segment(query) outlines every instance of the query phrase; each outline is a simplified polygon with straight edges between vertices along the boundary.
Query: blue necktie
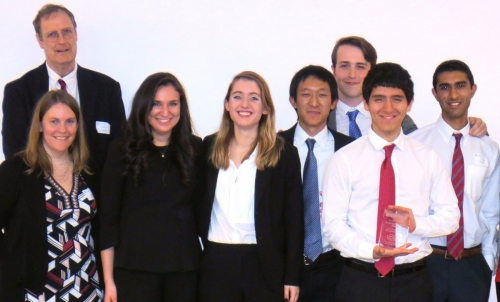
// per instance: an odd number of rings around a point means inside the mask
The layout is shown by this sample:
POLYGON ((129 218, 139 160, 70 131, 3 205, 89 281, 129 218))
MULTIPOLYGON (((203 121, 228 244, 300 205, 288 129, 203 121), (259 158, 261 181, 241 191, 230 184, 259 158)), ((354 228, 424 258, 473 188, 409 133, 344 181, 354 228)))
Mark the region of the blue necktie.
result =
POLYGON ((349 118, 349 136, 350 136, 356 139, 362 136, 361 132, 356 122, 356 118, 359 112, 356 108, 355 110, 348 112, 347 113, 347 114, 349 118))
POLYGON ((319 199, 318 174, 317 161, 313 151, 315 142, 317 142, 313 139, 307 139, 306 142, 309 149, 304 167, 303 183, 304 213, 305 234, 304 245, 304 255, 313 261, 322 253, 322 241, 320 220, 319 199))

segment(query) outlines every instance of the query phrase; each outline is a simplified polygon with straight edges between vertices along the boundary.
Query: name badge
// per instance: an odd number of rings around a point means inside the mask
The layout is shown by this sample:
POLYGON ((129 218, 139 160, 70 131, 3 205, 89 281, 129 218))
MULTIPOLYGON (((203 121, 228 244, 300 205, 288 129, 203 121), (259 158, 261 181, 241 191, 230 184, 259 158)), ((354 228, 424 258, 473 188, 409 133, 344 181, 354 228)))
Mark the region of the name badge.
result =
POLYGON ((476 153, 474 155, 474 164, 478 165, 483 166, 486 164, 486 159, 482 154, 476 153))
POLYGON ((96 128, 98 133, 105 134, 110 134, 110 124, 108 122, 96 121, 96 128))

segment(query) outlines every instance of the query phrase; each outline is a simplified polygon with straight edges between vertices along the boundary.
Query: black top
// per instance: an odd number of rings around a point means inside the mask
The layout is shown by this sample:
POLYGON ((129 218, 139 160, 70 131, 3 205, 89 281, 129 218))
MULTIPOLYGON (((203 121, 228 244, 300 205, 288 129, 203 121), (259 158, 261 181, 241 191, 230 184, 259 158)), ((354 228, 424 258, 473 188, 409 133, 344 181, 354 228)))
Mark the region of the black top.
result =
MULTIPOLYGON (((201 251, 193 209, 194 200, 201 199, 196 192, 198 188, 199 170, 195 171, 195 180, 188 185, 181 184, 181 171, 174 158, 174 150, 170 146, 158 148, 153 151, 148 161, 148 167, 142 172, 140 185, 134 184, 131 176, 122 176, 126 166, 122 159, 122 147, 125 141, 122 139, 111 142, 102 176, 102 196, 100 212, 100 234, 101 250, 115 246, 115 256, 114 261, 115 267, 152 272, 178 272, 198 270, 201 251)), ((195 151, 201 149, 201 139, 196 137, 195 151)))

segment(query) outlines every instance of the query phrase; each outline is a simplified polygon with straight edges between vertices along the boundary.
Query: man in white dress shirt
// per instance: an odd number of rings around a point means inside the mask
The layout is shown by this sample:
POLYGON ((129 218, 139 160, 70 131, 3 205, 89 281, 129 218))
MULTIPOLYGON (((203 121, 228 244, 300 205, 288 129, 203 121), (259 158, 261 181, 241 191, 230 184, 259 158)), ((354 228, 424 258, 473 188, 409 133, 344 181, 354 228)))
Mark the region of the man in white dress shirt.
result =
POLYGON ((436 122, 412 133, 412 137, 434 148, 444 162, 448 174, 453 175, 460 172, 454 166, 454 154, 458 152, 462 155, 463 180, 462 201, 463 232, 456 235, 461 237, 461 251, 455 258, 450 252, 453 240, 448 236, 430 239, 434 251, 428 258, 428 265, 434 289, 434 301, 487 301, 489 296, 492 274, 496 267, 497 259, 497 225, 499 220, 500 202, 499 190, 500 178, 499 149, 497 144, 487 136, 473 137, 469 135, 468 109, 477 87, 469 67, 463 61, 452 60, 441 63, 436 69, 433 78, 433 87, 432 92, 443 112, 436 122))
POLYGON ((413 101, 413 83, 407 71, 397 64, 381 62, 370 70, 363 84, 364 107, 371 115, 372 125, 367 135, 357 140, 335 153, 327 164, 323 182, 323 228, 325 237, 346 259, 336 295, 336 301, 429 301, 432 297, 432 284, 426 268, 426 258, 432 251, 428 238, 443 236, 456 231, 460 215, 455 194, 448 174, 438 154, 429 147, 405 136, 401 129, 401 124, 413 101), (377 232, 383 220, 381 215, 386 209, 385 204, 393 211, 407 215, 405 220, 397 220, 398 226, 408 229, 407 242, 393 248, 385 248, 379 245, 379 237, 390 238, 377 232))

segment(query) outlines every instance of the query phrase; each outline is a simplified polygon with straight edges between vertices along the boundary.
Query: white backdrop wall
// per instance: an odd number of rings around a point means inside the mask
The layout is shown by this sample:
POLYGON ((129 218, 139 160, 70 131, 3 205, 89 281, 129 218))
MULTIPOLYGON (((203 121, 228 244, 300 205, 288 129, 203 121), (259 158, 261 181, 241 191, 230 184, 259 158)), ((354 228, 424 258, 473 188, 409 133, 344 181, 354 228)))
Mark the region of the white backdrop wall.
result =
MULTIPOLYGON (((379 62, 390 61, 399 63, 409 71, 415 83, 415 103, 410 114, 420 127, 436 120, 441 110, 430 92, 433 71, 441 61, 453 58, 464 60, 470 65, 479 88, 470 108, 470 115, 480 116, 487 122, 490 136, 500 142, 500 116, 497 103, 500 102, 497 91, 499 62, 500 34, 499 1, 396 1, 390 0, 368 1, 268 1, 264 0, 244 1, 215 0, 209 1, 169 1, 153 0, 131 1, 80 1, 70 0, 61 2, 74 13, 78 26, 78 49, 77 62, 81 65, 107 74, 120 82, 127 114, 134 93, 146 76, 158 71, 168 71, 174 73, 186 87, 197 132, 202 137, 217 130, 222 110, 222 100, 231 78, 241 70, 252 70, 261 74, 269 83, 277 111, 277 127, 285 130, 296 121, 295 112, 288 102, 288 87, 293 74, 305 65, 316 64, 330 68, 330 54, 336 39, 348 35, 360 35, 370 41, 378 51, 379 62)), ((38 9, 47 2, 35 0, 10 1, 2 0, 0 7, 0 23, 3 45, 0 49, 0 83, 4 84, 15 79, 44 61, 44 54, 37 44, 31 23, 38 9)))
MULTIPOLYGON (((409 1, 384 0, 374 1, 268 1, 264 0, 244 1, 215 0, 209 1, 170 1, 153 0, 131 1, 116 0, 96 1, 68 0, 61 2, 75 14, 79 39, 77 61, 81 65, 107 74, 121 83, 124 103, 128 114, 133 94, 146 76, 158 71, 173 72, 185 86, 197 132, 202 137, 217 130, 222 110, 222 101, 229 83, 234 75, 243 70, 252 70, 261 74, 269 83, 277 111, 277 127, 284 130, 296 121, 296 114, 288 102, 288 87, 293 74, 305 65, 316 64, 330 68, 330 53, 337 39, 347 35, 360 35, 370 41, 378 51, 379 62, 390 61, 399 63, 409 71, 415 83, 415 103, 410 114, 420 127, 436 120, 441 110, 430 92, 433 71, 441 61, 454 58, 464 60, 470 65, 479 88, 470 108, 470 115, 479 116, 487 122, 490 136, 500 142, 500 119, 497 88, 499 77, 500 19, 498 15, 500 3, 496 1, 409 1)), ((44 61, 44 54, 37 44, 31 23, 38 9, 47 2, 35 0, 1 1, 0 36, 3 41, 0 50, 0 82, 3 86, 44 61)))
MULTIPOLYGON (((263 75, 270 85, 277 112, 277 129, 286 129, 296 121, 296 114, 288 102, 288 86, 293 74, 305 65, 316 64, 329 68, 331 51, 337 39, 347 35, 361 35, 373 44, 378 52, 379 62, 390 61, 399 63, 409 70, 415 83, 415 101, 411 115, 420 127, 436 120, 441 110, 430 92, 433 71, 441 61, 454 58, 466 61, 472 69, 478 88, 470 109, 470 115, 479 116, 487 122, 490 135, 495 141, 500 142, 499 84, 500 2, 492 0, 474 2, 462 0, 449 1, 433 0, 411 1, 390 0, 327 1, 269 0, 237 1, 221 0, 199 1, 147 0, 136 1, 112 0, 69 0, 61 2, 74 13, 78 26, 78 51, 77 62, 81 65, 107 74, 121 83, 124 103, 128 114, 133 94, 146 76, 159 71, 173 72, 185 86, 197 132, 203 137, 217 129, 222 110, 222 101, 229 82, 235 74, 243 70, 253 70, 263 75)), ((38 9, 47 2, 36 0, 0 1, 0 37, 3 45, 0 49, 0 85, 15 79, 44 61, 43 52, 38 46, 31 23, 38 9)))

